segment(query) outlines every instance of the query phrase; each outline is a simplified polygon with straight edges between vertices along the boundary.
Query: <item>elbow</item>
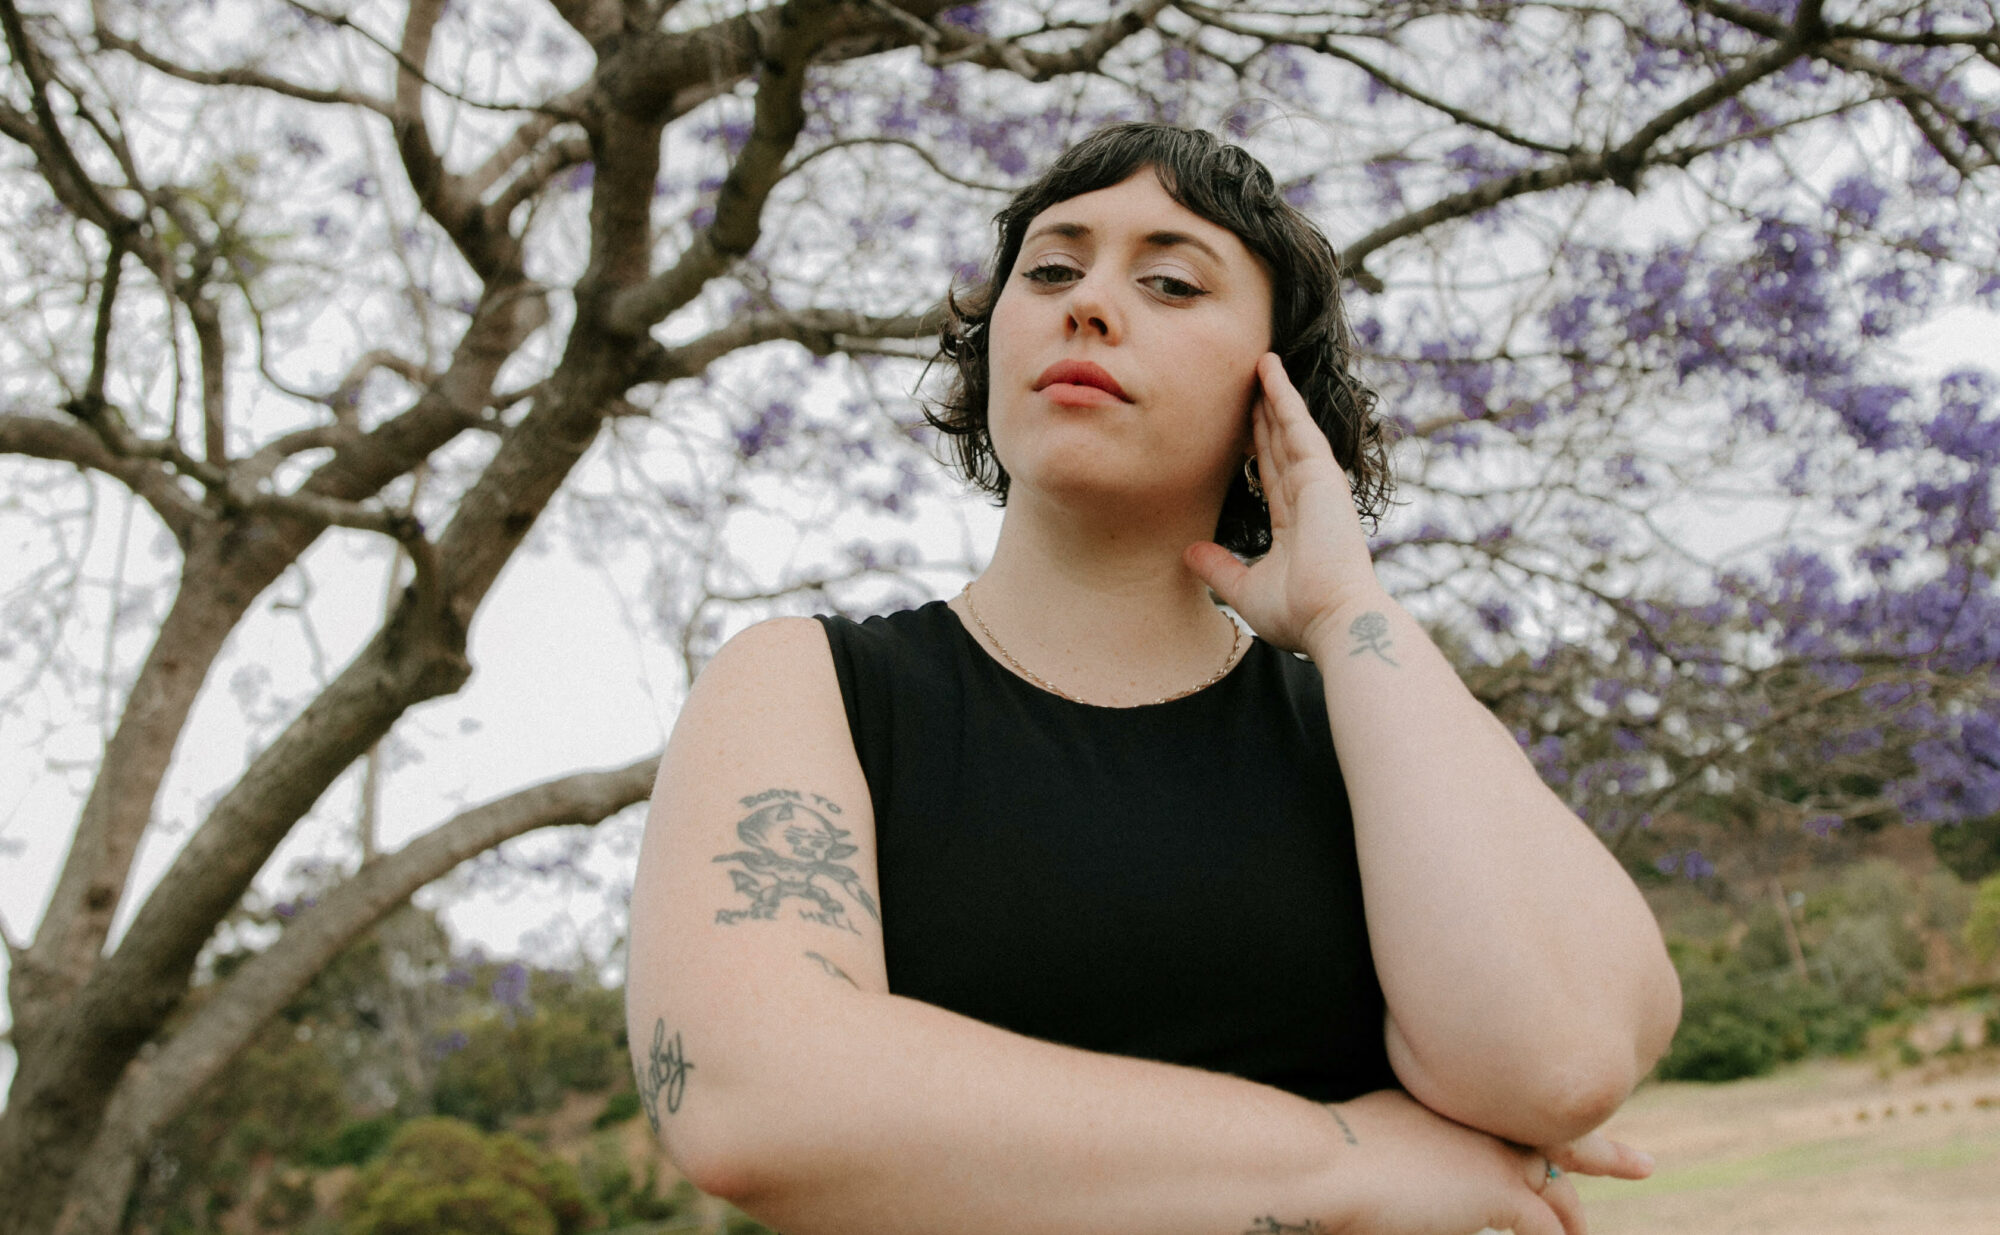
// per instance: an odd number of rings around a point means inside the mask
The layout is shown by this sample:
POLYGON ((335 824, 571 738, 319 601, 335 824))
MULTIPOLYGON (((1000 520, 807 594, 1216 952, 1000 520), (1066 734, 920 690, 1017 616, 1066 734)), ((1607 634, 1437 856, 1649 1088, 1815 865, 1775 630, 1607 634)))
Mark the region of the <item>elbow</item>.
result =
POLYGON ((678 1114, 665 1116, 659 1138, 675 1168, 698 1189, 762 1220, 778 1213, 795 1213, 814 1196, 832 1168, 822 1129, 813 1129, 795 1116, 784 1120, 784 1112, 757 1105, 754 1097, 711 1090, 699 1106, 691 1100, 678 1114))
POLYGON ((1669 1047, 1680 1013, 1680 990, 1675 982, 1644 1007, 1634 1024, 1605 1028, 1583 1040, 1569 1043, 1564 1050, 1544 1056, 1519 1091, 1524 1099, 1520 1122, 1543 1133, 1531 1138, 1515 1138, 1529 1144, 1555 1144, 1575 1139, 1607 1123, 1669 1047))
POLYGON ((773 1158, 746 1145, 742 1139, 729 1133, 718 1119, 677 1115, 668 1118, 661 1130, 660 1140, 676 1170, 702 1193, 728 1202, 739 1209, 754 1209, 771 1193, 776 1183, 767 1167, 773 1158))
POLYGON ((1515 1119, 1520 1132, 1533 1134, 1514 1138, 1526 1144, 1549 1145, 1572 1141, 1605 1124, 1630 1095, 1642 1073, 1628 1060, 1606 1059, 1596 1063, 1571 1062, 1566 1066, 1554 1068, 1537 1083, 1524 1087, 1522 1108, 1515 1119))

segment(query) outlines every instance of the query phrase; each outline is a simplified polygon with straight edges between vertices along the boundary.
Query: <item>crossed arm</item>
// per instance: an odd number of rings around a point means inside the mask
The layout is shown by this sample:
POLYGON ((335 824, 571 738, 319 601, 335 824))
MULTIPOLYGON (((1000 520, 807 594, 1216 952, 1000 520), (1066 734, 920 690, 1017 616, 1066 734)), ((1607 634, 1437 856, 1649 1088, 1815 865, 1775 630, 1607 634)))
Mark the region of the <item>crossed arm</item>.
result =
MULTIPOLYGON (((663 765, 634 895, 628 1012, 642 1092, 668 1151, 697 1184, 794 1235, 913 1231, 1239 1235, 1345 1231, 1436 1235, 1491 1225, 1531 1235, 1578 1235, 1582 1222, 1566 1182, 1542 1187, 1540 1159, 1393 1092, 1327 1107, 1239 1078, 1087 1052, 1023 1037, 888 993, 873 893, 873 823, 823 634, 814 622, 775 622, 740 635, 712 664, 686 706, 663 765)), ((1541 1093, 1483 1081, 1463 1094, 1433 1031, 1407 1032, 1398 1020, 1389 1041, 1411 1092, 1473 1114, 1496 1106, 1509 1132, 1580 1132, 1630 1086, 1626 1073, 1541 1093)), ((1394 921, 1370 922, 1415 956, 1429 943, 1394 921)), ((1438 992, 1416 983, 1406 1006, 1425 1016, 1438 992)), ((1368 857, 1363 871, 1395 878, 1395 860, 1368 857)), ((1534 1062, 1507 1081, 1545 1079, 1534 1062)), ((1478 1047, 1504 1057, 1505 1041, 1478 1047)))

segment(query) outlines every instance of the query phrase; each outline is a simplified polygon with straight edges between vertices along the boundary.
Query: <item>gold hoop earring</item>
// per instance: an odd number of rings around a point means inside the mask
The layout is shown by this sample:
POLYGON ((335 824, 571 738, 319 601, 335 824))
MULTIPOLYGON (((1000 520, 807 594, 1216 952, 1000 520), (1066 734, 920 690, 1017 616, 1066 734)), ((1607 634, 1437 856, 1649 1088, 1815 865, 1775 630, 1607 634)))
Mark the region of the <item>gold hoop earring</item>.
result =
POLYGON ((1253 455, 1246 458, 1243 465, 1243 475, 1251 495, 1261 501, 1266 496, 1257 469, 1257 458, 1253 455))

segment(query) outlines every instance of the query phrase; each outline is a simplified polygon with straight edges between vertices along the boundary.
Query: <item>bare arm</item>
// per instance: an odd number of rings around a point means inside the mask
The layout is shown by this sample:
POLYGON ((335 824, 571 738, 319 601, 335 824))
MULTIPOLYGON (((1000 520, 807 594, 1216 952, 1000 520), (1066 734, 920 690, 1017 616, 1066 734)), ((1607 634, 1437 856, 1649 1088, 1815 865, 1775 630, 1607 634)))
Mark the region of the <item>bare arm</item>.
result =
POLYGON ((1329 1108, 1245 1080, 1037 1042, 887 992, 875 891, 873 821, 823 634, 814 623, 776 622, 739 636, 711 665, 684 710, 662 767, 634 894, 628 1014, 641 1090, 669 1151, 695 1182, 794 1235, 913 1232, 1261 1235, 1338 1230, 1439 1235, 1488 1224, 1539 1235, 1581 1230, 1566 1182, 1538 1196, 1539 1160, 1388 1093, 1329 1108))
POLYGON ((1363 596, 1323 624, 1311 651, 1325 676, 1331 724, 1354 811, 1371 942, 1390 1011, 1388 1042, 1392 1064, 1412 1094, 1443 1114, 1525 1144, 1551 1144, 1580 1136, 1606 1120, 1665 1049, 1678 1016, 1679 988, 1648 906, 1601 841, 1542 783, 1510 734, 1473 698, 1419 626, 1387 596, 1363 596))
POLYGON ((1679 1014, 1679 985, 1649 909, 1617 862, 1539 778, 1512 738, 1468 692, 1437 648, 1377 582, 1345 478, 1276 356, 1266 355, 1258 368, 1263 390, 1252 425, 1273 524, 1273 550, 1249 568, 1212 543, 1189 546, 1186 562, 1267 639, 1313 656, 1324 676, 1333 738, 1352 805, 1373 955, 1388 1005, 1387 1044, 1396 1073, 1413 1095, 1443 1115, 1524 1144, 1553 1145, 1580 1137, 1608 1117, 1668 1045, 1679 1014))

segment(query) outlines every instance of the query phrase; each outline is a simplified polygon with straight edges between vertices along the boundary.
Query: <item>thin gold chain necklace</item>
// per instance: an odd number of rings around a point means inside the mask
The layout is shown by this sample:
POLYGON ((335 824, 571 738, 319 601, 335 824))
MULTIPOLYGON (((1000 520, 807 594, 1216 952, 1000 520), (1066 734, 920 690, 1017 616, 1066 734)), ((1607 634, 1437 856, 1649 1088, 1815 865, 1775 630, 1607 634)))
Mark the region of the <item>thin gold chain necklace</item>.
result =
MULTIPOLYGON (((1093 706, 1113 706, 1090 703, 1062 689, 1026 668, 1005 647, 979 614, 972 595, 972 584, 969 580, 962 590, 961 595, 975 624, 1010 667, 1037 686, 1070 701, 1093 706)), ((1221 680, 1234 665, 1242 634, 1241 626, 1224 615, 1232 630, 1232 643, 1225 660, 1215 673, 1203 681, 1185 689, 1136 706, 1151 706, 1184 698, 1199 692, 1221 680)))

